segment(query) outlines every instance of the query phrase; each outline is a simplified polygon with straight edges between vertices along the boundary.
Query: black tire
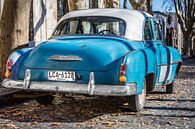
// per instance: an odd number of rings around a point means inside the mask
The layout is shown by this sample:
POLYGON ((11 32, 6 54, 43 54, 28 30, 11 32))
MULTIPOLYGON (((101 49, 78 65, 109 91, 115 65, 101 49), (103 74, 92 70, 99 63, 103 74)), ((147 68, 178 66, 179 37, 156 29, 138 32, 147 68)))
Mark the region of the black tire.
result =
POLYGON ((43 96, 36 98, 36 100, 39 104, 44 105, 48 105, 52 104, 53 100, 54 100, 54 96, 50 95, 46 95, 48 96, 43 96))
POLYGON ((166 93, 170 94, 175 93, 175 89, 174 82, 173 83, 166 85, 166 93))
POLYGON ((128 104, 130 111, 137 112, 141 111, 141 109, 142 111, 145 105, 146 91, 146 81, 144 81, 142 93, 139 95, 133 95, 128 97, 128 104))

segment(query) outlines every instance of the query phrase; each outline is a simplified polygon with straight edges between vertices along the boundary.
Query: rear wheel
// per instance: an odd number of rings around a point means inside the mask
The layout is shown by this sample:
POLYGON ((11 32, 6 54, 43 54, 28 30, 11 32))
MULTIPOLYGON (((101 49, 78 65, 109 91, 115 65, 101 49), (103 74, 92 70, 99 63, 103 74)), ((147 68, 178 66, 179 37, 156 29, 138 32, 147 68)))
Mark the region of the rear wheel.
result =
POLYGON ((174 81, 173 83, 166 85, 166 93, 170 93, 169 94, 176 92, 175 91, 174 81))
POLYGON ((146 81, 144 81, 142 92, 141 94, 137 95, 129 96, 128 99, 128 105, 130 110, 134 112, 137 112, 142 110, 145 105, 146 91, 146 81))
POLYGON ((48 96, 43 96, 36 98, 36 100, 39 104, 44 105, 48 105, 52 104, 53 100, 54 100, 54 96, 50 95, 46 95, 48 96))

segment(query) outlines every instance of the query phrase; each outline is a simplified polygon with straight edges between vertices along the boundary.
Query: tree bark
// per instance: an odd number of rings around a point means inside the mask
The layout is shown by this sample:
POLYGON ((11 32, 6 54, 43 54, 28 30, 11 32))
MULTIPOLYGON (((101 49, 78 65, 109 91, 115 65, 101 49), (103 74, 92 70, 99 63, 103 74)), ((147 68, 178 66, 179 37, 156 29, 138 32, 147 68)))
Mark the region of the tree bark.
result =
POLYGON ((4 0, 1 0, 0 3, 0 21, 1 19, 3 9, 4 1, 4 0))
POLYGON ((126 9, 127 7, 127 0, 124 0, 123 7, 124 8, 126 9))
POLYGON ((192 38, 192 54, 195 58, 195 34, 192 38))
POLYGON ((3 72, 4 74, 6 61, 9 55, 11 50, 21 45, 26 44, 29 40, 29 22, 30 12, 31 0, 15 0, 15 2, 12 1, 14 0, 5 0, 4 3, 4 9, 3 7, 2 17, 0 21, 0 61, 1 59, 0 66, 0 73, 2 76, 3 72))
POLYGON ((17 47, 28 43, 29 39, 29 29, 30 13, 30 9, 32 0, 15 0, 16 2, 16 6, 14 18, 14 27, 13 32, 12 45, 12 49, 17 47))
POLYGON ((68 0, 68 10, 70 11, 77 10, 76 2, 77 4, 78 0, 68 0))
POLYGON ((13 31, 12 31, 14 27, 14 20, 13 16, 14 18, 16 3, 11 0, 5 0, 4 3, 4 8, 2 13, 2 17, 0 21, 0 75, 4 75, 3 74, 5 70, 5 66, 7 58, 10 52, 12 43, 11 44, 12 40, 12 37, 13 31))
POLYGON ((113 8, 114 6, 114 0, 104 0, 104 4, 106 8, 113 8))
MULTIPOLYGON (((91 5, 86 5, 86 0, 68 0, 68 10, 71 11, 81 9, 88 9, 90 7, 94 7, 91 5)), ((103 0, 103 5, 105 8, 109 8, 120 7, 120 0, 103 0)), ((88 3, 95 5, 98 5, 98 3, 94 3, 94 2, 98 2, 97 0, 95 1, 95 0, 88 3)))
POLYGON ((194 20, 195 16, 194 15, 195 9, 195 5, 194 0, 192 0, 184 1, 184 4, 183 2, 182 4, 183 1, 179 0, 173 0, 177 16, 179 24, 180 24, 182 32, 183 32, 184 38, 183 45, 184 43, 184 54, 186 55, 190 55, 192 41, 191 38, 193 37, 191 37, 193 29, 194 20), (184 12, 183 10, 183 6, 181 5, 184 5, 184 12))
POLYGON ((195 24, 194 22, 192 34, 191 36, 192 48, 192 54, 195 58, 195 24))
POLYGON ((184 55, 190 55, 191 49, 191 39, 190 34, 186 32, 186 33, 183 34, 183 38, 184 38, 183 42, 184 46, 184 55))
POLYGON ((152 4, 153 0, 147 0, 147 12, 151 14, 152 15, 153 15, 152 4))

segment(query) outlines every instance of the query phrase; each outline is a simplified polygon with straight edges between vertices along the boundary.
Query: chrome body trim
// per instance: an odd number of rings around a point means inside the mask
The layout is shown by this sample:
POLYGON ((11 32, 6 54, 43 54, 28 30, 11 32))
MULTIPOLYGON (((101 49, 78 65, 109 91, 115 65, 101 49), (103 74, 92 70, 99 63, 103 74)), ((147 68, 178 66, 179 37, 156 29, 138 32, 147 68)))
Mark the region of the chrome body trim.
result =
POLYGON ((67 93, 86 94, 93 95, 112 96, 126 96, 135 95, 137 92, 137 85, 136 83, 132 83, 124 85, 95 85, 95 77, 93 72, 90 73, 89 81, 88 85, 86 84, 81 84, 65 82, 60 82, 48 81, 42 82, 34 81, 30 81, 30 75, 31 77, 30 70, 26 70, 25 80, 20 80, 4 79, 1 85, 7 88, 19 89, 29 91, 49 92, 62 92, 67 93))
POLYGON ((51 56, 49 59, 49 60, 60 61, 83 61, 83 59, 81 57, 77 56, 73 56, 71 55, 67 56, 57 55, 53 55, 55 56, 51 56))

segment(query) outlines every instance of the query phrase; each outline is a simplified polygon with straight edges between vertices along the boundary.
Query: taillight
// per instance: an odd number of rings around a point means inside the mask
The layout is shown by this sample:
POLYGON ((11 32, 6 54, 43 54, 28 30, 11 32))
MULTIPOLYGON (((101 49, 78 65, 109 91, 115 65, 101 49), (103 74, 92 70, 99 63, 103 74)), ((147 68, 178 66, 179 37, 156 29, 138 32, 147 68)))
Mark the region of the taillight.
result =
POLYGON ((125 78, 127 68, 126 64, 121 64, 120 71, 120 78, 119 79, 120 83, 125 83, 126 81, 126 76, 125 78))
POLYGON ((11 71, 10 70, 6 70, 5 75, 4 75, 6 79, 7 77, 7 79, 11 77, 11 71))
POLYGON ((16 63, 22 54, 26 52, 26 50, 25 50, 23 51, 21 52, 23 53, 16 51, 12 52, 9 56, 6 64, 6 69, 5 76, 6 78, 10 78, 13 70, 13 68, 16 63))
POLYGON ((121 64, 120 71, 126 71, 126 67, 127 69, 126 65, 127 64, 121 64))
POLYGON ((11 76, 11 71, 13 63, 11 60, 8 60, 6 65, 6 69, 5 76, 6 78, 10 78, 11 76))
POLYGON ((10 60, 7 61, 7 66, 6 66, 8 70, 11 70, 13 64, 14 63, 10 60))

